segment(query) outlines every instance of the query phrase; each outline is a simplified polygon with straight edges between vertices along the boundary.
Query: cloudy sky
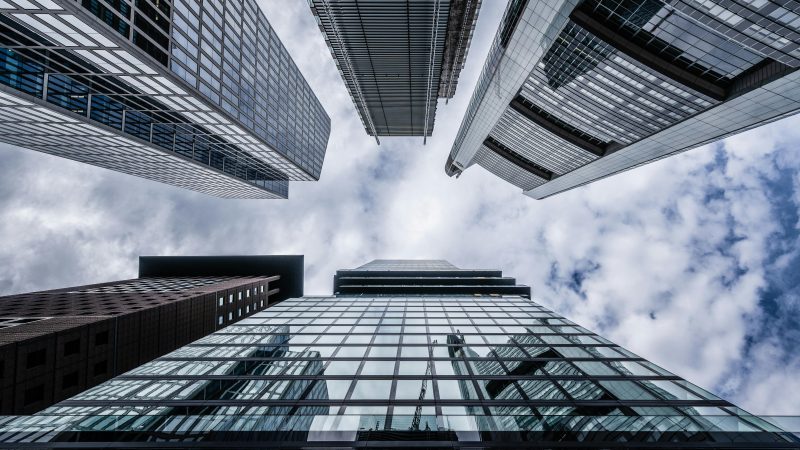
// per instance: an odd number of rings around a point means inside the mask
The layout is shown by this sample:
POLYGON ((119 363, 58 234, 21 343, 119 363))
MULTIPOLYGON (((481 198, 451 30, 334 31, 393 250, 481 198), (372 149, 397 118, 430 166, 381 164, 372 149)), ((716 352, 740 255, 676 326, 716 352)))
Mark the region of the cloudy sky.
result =
POLYGON ((424 147, 421 139, 383 139, 380 148, 365 133, 305 1, 260 0, 269 19, 332 118, 332 132, 320 182, 292 183, 289 201, 222 200, 15 147, 0 145, 0 295, 135 277, 138 255, 262 254, 305 254, 307 294, 330 294, 333 272, 377 258, 444 258, 462 267, 499 268, 533 287, 535 300, 686 378, 760 414, 800 414, 800 357, 795 350, 800 342, 800 258, 798 209, 800 205, 800 118, 790 118, 721 142, 685 153, 543 201, 530 200, 517 189, 475 166, 458 179, 447 178, 442 168, 502 13, 502 2, 485 2, 455 99, 439 105, 433 138, 424 147))

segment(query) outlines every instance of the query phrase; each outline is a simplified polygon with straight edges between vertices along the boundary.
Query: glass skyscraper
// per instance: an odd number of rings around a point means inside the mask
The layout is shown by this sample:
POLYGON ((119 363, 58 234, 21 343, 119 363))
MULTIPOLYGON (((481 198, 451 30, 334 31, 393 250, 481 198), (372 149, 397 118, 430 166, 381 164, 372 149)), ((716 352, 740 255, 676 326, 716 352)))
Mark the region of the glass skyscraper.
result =
POLYGON ((469 48, 481 0, 393 0, 371 1, 345 0, 308 0, 367 133, 379 142, 378 136, 430 136, 433 129, 438 98, 452 98, 469 48))
POLYGON ((222 3, 215 0, 84 0, 77 2, 62 0, 12 0, 0 2, 0 141, 221 197, 250 198, 288 198, 288 180, 318 180, 330 131, 330 119, 254 0, 233 0, 222 3))
POLYGON ((452 177, 475 163, 522 189, 529 196, 540 199, 796 113, 800 103, 800 9, 795 1, 734 0, 510 0, 444 170, 452 177))
POLYGON ((0 419, 0 441, 4 447, 41 448, 95 446, 137 448, 556 448, 800 448, 798 438, 531 301, 529 288, 495 270, 461 270, 445 261, 378 260, 356 269, 337 271, 333 296, 309 296, 286 300, 33 416, 0 419))

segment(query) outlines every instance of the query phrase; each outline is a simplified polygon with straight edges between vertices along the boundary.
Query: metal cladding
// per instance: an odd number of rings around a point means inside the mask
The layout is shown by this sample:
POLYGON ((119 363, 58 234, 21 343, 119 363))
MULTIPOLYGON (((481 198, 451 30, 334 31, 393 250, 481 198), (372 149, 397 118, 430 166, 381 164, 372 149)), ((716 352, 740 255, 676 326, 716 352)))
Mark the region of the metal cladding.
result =
POLYGON ((365 128, 369 136, 430 136, 433 129, 438 98, 450 98, 454 95, 460 71, 465 61, 481 0, 311 0, 311 6, 365 128))
POLYGON ((444 170, 454 176, 475 163, 524 190, 530 197, 543 198, 688 149, 794 114, 800 106, 800 19, 794 2, 707 0, 546 0, 542 1, 512 0, 508 7, 444 170))
POLYGON ((318 180, 330 131, 330 120, 254 0, 231 0, 224 7, 212 0, 136 1, 21 1, 0 3, 0 141, 217 196, 232 198, 287 198, 289 180, 318 180))
POLYGON ((796 417, 757 417, 530 300, 530 290, 495 270, 459 269, 445 260, 376 260, 357 268, 337 271, 333 296, 307 296, 286 300, 32 416, 0 418, 0 442, 4 448, 204 448, 361 449, 365 448, 470 449, 787 449, 800 447, 796 417), (773 423, 781 421, 793 428, 787 430, 773 423))

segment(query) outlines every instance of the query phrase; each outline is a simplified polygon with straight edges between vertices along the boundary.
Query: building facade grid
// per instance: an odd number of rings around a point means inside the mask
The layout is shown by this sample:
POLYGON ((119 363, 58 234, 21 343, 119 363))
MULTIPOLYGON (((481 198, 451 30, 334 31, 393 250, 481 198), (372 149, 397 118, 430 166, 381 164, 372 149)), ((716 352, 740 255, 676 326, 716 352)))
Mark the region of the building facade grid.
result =
MULTIPOLYGON (((229 5, 223 21, 218 4, 176 2, 142 0, 137 2, 88 0, 81 3, 49 1, 39 2, 2 2, 0 22, 0 84, 21 103, 41 106, 36 127, 20 129, 12 120, 1 121, 0 136, 6 142, 223 197, 287 198, 289 180, 318 180, 330 130, 330 119, 253 0, 229 5), (203 30, 191 27, 203 16, 203 30), (102 152, 103 145, 114 149, 110 156, 102 152), (61 152, 58 144, 65 141, 69 145, 61 152), (76 127, 89 131, 88 136, 77 132, 76 127)), ((12 100, 5 111, 12 117, 18 109, 12 100)))
POLYGON ((212 440, 215 432, 255 433, 260 439, 281 437, 282 445, 291 445, 292 438, 311 441, 380 439, 381 433, 427 431, 440 437, 485 445, 497 438, 572 440, 588 445, 610 438, 684 446, 701 441, 723 448, 756 444, 775 449, 797 445, 797 439, 764 421, 525 298, 514 296, 338 296, 289 299, 36 415, 3 423, 7 444, 27 439, 45 446, 70 437, 74 429, 141 436, 157 435, 179 441, 212 440))

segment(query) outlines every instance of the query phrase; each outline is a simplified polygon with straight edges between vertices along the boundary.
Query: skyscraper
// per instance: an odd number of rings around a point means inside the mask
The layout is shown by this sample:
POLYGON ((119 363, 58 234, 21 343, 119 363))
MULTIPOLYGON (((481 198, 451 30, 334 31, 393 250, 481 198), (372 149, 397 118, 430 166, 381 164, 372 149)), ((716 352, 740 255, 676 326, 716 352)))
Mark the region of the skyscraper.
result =
POLYGON ((199 445, 208 448, 643 448, 800 448, 799 439, 531 301, 529 288, 495 270, 462 270, 445 261, 377 260, 356 269, 338 271, 334 278, 334 296, 310 296, 287 300, 33 416, 0 419, 0 441, 4 446, 73 447, 88 444, 112 447, 123 440, 126 448, 188 448, 199 445))
POLYGON ((221 197, 248 198, 288 198, 288 180, 318 180, 330 131, 330 119, 254 0, 234 0, 223 3, 214 0, 134 1, 13 0, 0 4, 0 141, 221 197))
POLYGON ((796 113, 800 103, 800 17, 794 2, 695 0, 511 0, 507 8, 445 167, 447 175, 457 175, 475 163, 522 189, 526 195, 540 199, 796 113))
POLYGON ((452 98, 470 43, 481 0, 396 0, 374 1, 342 0, 311 0, 310 5, 367 133, 380 143, 378 136, 430 136, 433 129, 438 98, 452 98))
POLYGON ((65 399, 251 315, 287 298, 302 295, 303 256, 240 256, 232 257, 140 257, 139 278, 135 279, 0 297, 0 414, 32 413, 65 399))

